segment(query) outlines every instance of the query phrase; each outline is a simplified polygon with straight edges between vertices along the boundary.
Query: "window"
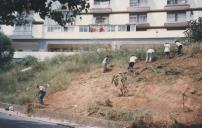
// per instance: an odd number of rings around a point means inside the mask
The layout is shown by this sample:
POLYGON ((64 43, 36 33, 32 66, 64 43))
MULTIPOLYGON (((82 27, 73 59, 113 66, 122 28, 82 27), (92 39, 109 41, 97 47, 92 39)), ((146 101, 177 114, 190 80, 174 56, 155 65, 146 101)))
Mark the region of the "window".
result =
POLYGON ((109 16, 107 15, 95 15, 94 18, 94 23, 97 24, 109 24, 109 16))
POLYGON ((32 31, 32 25, 30 24, 26 24, 24 25, 16 25, 15 27, 15 31, 32 31))
POLYGON ((48 26, 48 32, 61 32, 61 27, 59 26, 48 26))
POLYGON ((149 2, 146 0, 130 0, 130 7, 142 6, 147 4, 149 2))
POLYGON ((109 25, 111 26, 107 26, 107 32, 115 32, 115 26, 113 25, 109 25))
POLYGON ((147 22, 147 14, 131 14, 130 17, 129 21, 131 22, 129 23, 143 23, 147 22))
POLYGON ((65 32, 74 32, 75 31, 75 27, 73 26, 69 26, 64 29, 62 30, 65 32))
POLYGON ((119 25, 118 28, 119 33, 120 32, 128 30, 127 29, 126 25, 119 25))
POLYGON ((127 25, 126 30, 127 32, 136 31, 136 25, 127 25))
POLYGON ((179 13, 175 12, 177 13, 167 13, 167 21, 170 22, 185 22, 186 20, 186 12, 177 12, 179 13))
POLYGON ((89 27, 87 26, 80 26, 79 28, 79 32, 89 32, 89 27))
POLYGON ((136 31, 136 25, 130 25, 130 31, 136 31))
POLYGON ((94 0, 94 5, 110 5, 110 0, 94 0))
POLYGON ((167 4, 169 5, 178 4, 186 4, 187 2, 187 0, 167 0, 167 4))

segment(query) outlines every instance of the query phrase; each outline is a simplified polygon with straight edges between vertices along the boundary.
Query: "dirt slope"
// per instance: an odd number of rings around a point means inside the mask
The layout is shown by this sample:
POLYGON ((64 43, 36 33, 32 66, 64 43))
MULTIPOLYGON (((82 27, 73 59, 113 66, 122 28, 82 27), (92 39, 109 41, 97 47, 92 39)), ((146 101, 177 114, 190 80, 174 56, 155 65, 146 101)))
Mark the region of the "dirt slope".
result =
POLYGON ((138 62, 135 66, 138 72, 142 71, 145 67, 149 67, 145 71, 140 73, 140 75, 133 77, 129 78, 129 96, 125 97, 120 97, 118 88, 115 87, 111 82, 113 75, 126 71, 127 70, 117 65, 112 66, 111 71, 107 73, 102 73, 100 68, 91 69, 91 71, 87 73, 82 73, 76 76, 71 82, 67 89, 47 96, 45 101, 48 105, 46 109, 48 110, 55 111, 70 113, 75 113, 83 115, 89 115, 89 108, 98 103, 106 101, 108 98, 112 103, 113 109, 122 111, 127 110, 147 110, 152 114, 153 120, 158 121, 168 121, 172 118, 174 118, 181 122, 186 123, 202 123, 202 79, 201 81, 202 73, 202 54, 197 58, 186 57, 184 56, 175 58, 170 60, 162 59, 152 63, 146 64, 142 61, 138 62), (184 108, 183 105, 183 95, 184 97, 184 108), (172 72, 177 73, 172 75, 172 72))

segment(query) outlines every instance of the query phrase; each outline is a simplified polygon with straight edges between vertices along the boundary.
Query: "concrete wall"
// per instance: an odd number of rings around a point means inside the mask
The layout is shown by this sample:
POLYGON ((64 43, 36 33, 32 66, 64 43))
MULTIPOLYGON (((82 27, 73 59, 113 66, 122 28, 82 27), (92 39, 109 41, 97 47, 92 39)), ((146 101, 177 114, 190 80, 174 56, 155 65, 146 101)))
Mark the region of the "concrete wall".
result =
POLYGON ((35 57, 40 61, 44 61, 45 59, 49 59, 59 55, 63 55, 68 56, 77 54, 74 52, 15 52, 13 58, 15 59, 24 58, 28 56, 32 56, 35 57))
POLYGON ((69 33, 63 32, 54 33, 52 32, 45 32, 44 38, 47 39, 122 39, 139 38, 143 38, 141 39, 148 38, 158 38, 175 37, 184 37, 184 33, 183 35, 184 30, 168 31, 163 31, 158 33, 158 35, 156 35, 156 31, 154 30, 152 31, 147 31, 129 32, 92 32, 94 33, 90 32, 83 33, 75 32, 67 32, 69 33))

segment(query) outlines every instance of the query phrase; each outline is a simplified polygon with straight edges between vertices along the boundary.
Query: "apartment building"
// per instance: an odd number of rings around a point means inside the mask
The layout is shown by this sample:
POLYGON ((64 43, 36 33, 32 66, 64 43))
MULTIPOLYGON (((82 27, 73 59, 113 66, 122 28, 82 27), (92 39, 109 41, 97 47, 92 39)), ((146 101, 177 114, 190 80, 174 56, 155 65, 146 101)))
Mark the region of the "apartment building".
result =
POLYGON ((112 48, 122 48, 127 46, 131 46, 135 44, 157 44, 167 42, 172 42, 179 38, 184 37, 184 32, 186 28, 188 21, 196 19, 199 17, 202 17, 202 0, 89 0, 91 6, 87 14, 84 13, 76 18, 74 23, 64 28, 58 25, 50 19, 46 19, 45 21, 30 20, 30 24, 23 26, 15 26, 12 33, 11 38, 14 40, 13 45, 16 50, 23 51, 69 51, 82 49, 86 50, 89 44, 100 44, 108 46, 112 48))

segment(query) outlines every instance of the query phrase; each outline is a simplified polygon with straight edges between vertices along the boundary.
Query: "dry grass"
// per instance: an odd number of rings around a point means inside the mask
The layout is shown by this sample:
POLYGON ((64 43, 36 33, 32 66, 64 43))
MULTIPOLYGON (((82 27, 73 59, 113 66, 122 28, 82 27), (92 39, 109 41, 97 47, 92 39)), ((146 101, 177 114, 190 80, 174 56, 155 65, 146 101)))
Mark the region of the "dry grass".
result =
MULTIPOLYGON (((12 62, 12 67, 8 70, 4 71, 0 70, 0 100, 6 102, 14 103, 19 104, 23 104, 31 102, 36 99, 37 90, 36 90, 35 86, 37 82, 47 84, 49 84, 48 91, 50 93, 58 91, 68 87, 68 84, 75 74, 83 72, 88 72, 91 68, 95 67, 99 67, 102 60, 106 55, 110 55, 110 63, 116 64, 126 68, 128 63, 128 59, 131 55, 135 55, 141 60, 145 60, 145 48, 140 49, 125 49, 114 51, 109 50, 98 53, 95 50, 84 54, 76 55, 68 57, 64 56, 58 56, 52 59, 48 60, 44 62, 33 62, 29 63, 30 60, 26 60, 26 63, 14 64, 12 62), (33 69, 27 72, 20 72, 20 70, 25 68, 30 65, 33 69)), ((197 48, 196 45, 192 45, 187 47, 187 46, 183 48, 183 51, 188 54, 192 55, 193 51, 197 48)), ((164 56, 162 47, 160 47, 157 51, 155 55, 155 59, 158 59, 164 56)), ((164 67, 164 65, 160 65, 158 68, 164 67)))

